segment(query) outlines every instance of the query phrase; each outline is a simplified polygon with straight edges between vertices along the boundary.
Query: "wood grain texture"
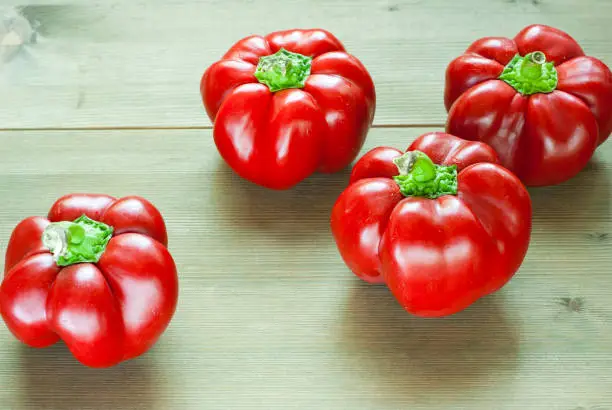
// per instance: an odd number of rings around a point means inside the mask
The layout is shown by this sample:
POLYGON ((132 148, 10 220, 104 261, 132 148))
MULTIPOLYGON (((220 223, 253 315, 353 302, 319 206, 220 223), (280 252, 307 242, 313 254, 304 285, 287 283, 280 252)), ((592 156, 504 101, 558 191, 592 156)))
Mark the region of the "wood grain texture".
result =
MULTIPOLYGON (((612 280, 612 217, 611 213, 612 143, 602 146, 586 170, 562 186, 531 190, 535 214, 532 244, 520 273, 501 292, 448 319, 418 320, 403 312, 384 288, 363 285, 343 266, 327 227, 330 208, 347 181, 348 173, 313 177, 289 192, 270 192, 239 179, 223 165, 213 146, 210 130, 147 130, 143 131, 35 132, 0 132, 0 199, 0 248, 4 249, 12 228, 25 216, 45 213, 52 202, 63 193, 78 191, 144 195, 159 207, 167 220, 171 249, 180 271, 180 301, 176 316, 157 346, 143 357, 102 372, 79 366, 62 345, 37 351, 22 346, 0 325, 0 407, 14 410, 37 409, 353 409, 447 409, 496 410, 517 409, 600 410, 612 408, 612 280)), ((371 132, 364 150, 382 144, 404 148, 426 129, 376 129, 371 132)))
POLYGON ((215 61, 237 40, 251 34, 264 34, 279 29, 321 27, 334 32, 352 53, 362 60, 374 78, 378 95, 377 124, 444 124, 445 118, 442 95, 444 74, 447 64, 478 37, 497 35, 513 36, 524 26, 534 23, 550 24, 568 32, 576 38, 588 53, 612 65, 611 27, 612 2, 608 0, 297 0, 153 0, 92 2, 88 0, 65 2, 47 0, 20 7, 20 16, 15 17, 13 8, 0 8, 0 17, 12 15, 13 30, 24 44, 5 46, 0 61, 0 128, 125 127, 177 127, 210 126, 199 97, 199 80, 206 67, 215 61))

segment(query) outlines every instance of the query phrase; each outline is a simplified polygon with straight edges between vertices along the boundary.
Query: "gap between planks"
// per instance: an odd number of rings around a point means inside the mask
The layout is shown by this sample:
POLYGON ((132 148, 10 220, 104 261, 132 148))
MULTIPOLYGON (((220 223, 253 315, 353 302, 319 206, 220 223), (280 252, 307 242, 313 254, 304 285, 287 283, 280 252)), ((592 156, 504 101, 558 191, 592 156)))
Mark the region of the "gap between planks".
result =
MULTIPOLYGON (((31 128, 27 127, 23 128, 0 128, 0 132, 19 132, 30 131, 34 132, 45 131, 108 131, 114 130, 121 131, 150 130, 211 130, 213 127, 209 125, 207 126, 107 126, 75 127, 49 127, 31 128)), ((445 129, 445 124, 377 124, 370 127, 372 129, 388 129, 433 128, 445 129)))

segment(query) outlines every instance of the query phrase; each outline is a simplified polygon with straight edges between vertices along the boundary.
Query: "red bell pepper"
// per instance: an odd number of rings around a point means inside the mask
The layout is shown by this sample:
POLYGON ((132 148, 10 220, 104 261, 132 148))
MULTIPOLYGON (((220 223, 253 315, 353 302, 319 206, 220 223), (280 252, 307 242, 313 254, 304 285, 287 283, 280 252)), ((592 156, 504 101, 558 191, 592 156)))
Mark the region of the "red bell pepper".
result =
POLYGON ((62 340, 78 361, 89 367, 108 367, 139 356, 151 348, 165 330, 174 314, 178 297, 178 280, 175 264, 167 248, 167 235, 164 221, 159 211, 148 201, 140 197, 132 196, 119 199, 107 195, 89 194, 71 194, 60 198, 52 206, 46 218, 37 216, 26 218, 16 226, 9 240, 5 261, 5 275, 0 286, 0 312, 8 328, 17 339, 30 347, 43 348, 62 340))
POLYGON ((288 189, 315 172, 334 173, 348 166, 357 157, 372 123, 375 111, 375 88, 369 73, 359 60, 346 52, 341 42, 329 32, 319 29, 278 31, 265 36, 250 36, 239 41, 219 60, 206 69, 200 87, 204 105, 210 118, 214 123, 214 141, 221 156, 238 175, 252 182, 271 189, 288 189))
POLYGON ((405 153, 389 147, 376 148, 362 157, 354 166, 350 184, 338 198, 332 210, 331 229, 341 257, 355 275, 370 283, 385 283, 404 309, 417 316, 429 317, 450 315, 466 308, 478 299, 499 289, 511 279, 522 263, 529 245, 531 229, 531 200, 525 187, 515 175, 496 163, 497 157, 487 144, 462 140, 449 134, 427 134, 418 138, 405 153))
POLYGON ((585 55, 578 43, 563 31, 545 25, 532 25, 523 29, 512 39, 501 37, 487 37, 479 39, 469 46, 465 53, 451 62, 446 71, 445 104, 448 111, 447 131, 460 137, 482 141, 492 146, 499 154, 502 164, 516 174, 528 186, 542 186, 558 184, 571 178, 584 168, 598 146, 606 140, 612 131, 612 72, 602 61, 585 55))

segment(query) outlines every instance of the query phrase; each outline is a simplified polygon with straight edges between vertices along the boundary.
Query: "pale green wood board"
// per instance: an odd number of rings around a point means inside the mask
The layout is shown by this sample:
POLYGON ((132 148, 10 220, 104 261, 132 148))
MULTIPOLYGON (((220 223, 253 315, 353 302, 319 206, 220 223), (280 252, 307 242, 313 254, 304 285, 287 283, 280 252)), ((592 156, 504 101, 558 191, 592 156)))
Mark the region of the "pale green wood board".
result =
POLYGON ((194 126, 211 125, 200 104, 199 80, 206 67, 220 57, 237 40, 250 34, 263 34, 283 28, 322 27, 335 33, 349 51, 362 60, 374 78, 378 96, 377 124, 444 124, 445 116, 442 94, 445 69, 450 60, 463 52, 471 42, 482 36, 513 36, 527 24, 538 23, 554 25, 572 34, 590 54, 612 65, 611 27, 612 2, 608 0, 351 0, 241 0, 200 0, 95 2, 82 0, 72 5, 60 4, 25 7, 24 13, 31 22, 38 22, 40 35, 36 44, 27 45, 24 52, 0 70, 0 85, 10 97, 0 99, 0 128, 144 126, 194 126))
MULTIPOLYGON (((611 248, 610 181, 612 177, 612 145, 604 145, 586 170, 567 183, 556 187, 531 190, 535 210, 532 244, 523 267, 507 287, 457 316, 443 320, 419 320, 407 315, 384 289, 362 285, 341 262, 328 229, 329 210, 348 178, 347 171, 330 177, 316 176, 289 192, 269 192, 237 178, 222 163, 214 149, 210 130, 1 132, 0 143, 12 155, 0 162, 0 236, 3 248, 13 226, 26 215, 43 214, 59 194, 75 191, 109 192, 116 195, 139 194, 151 199, 167 218, 171 249, 180 271, 180 303, 175 318, 157 346, 144 357, 106 371, 82 369, 62 346, 39 352, 22 346, 0 327, 0 403, 11 409, 44 408, 69 409, 97 408, 196 409, 282 408, 325 409, 571 409, 612 403, 612 367, 611 248), (575 298, 568 307, 563 298, 575 298)), ((383 143, 404 148, 419 134, 432 129, 373 129, 364 150, 383 143)))

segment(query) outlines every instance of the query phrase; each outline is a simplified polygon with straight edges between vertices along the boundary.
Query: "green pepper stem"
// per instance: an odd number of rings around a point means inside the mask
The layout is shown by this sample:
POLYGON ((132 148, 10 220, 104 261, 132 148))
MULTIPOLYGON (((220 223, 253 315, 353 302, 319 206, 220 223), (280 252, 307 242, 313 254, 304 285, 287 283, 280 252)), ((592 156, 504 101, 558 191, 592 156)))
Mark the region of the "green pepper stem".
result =
POLYGON ((539 79, 542 76, 543 66, 545 64, 546 60, 544 53, 537 51, 528 55, 529 58, 527 58, 524 60, 520 70, 521 75, 526 79, 535 80, 539 79))
POLYGON ((425 153, 418 151, 409 151, 398 157, 393 160, 399 171, 399 175, 394 178, 404 196, 423 197, 434 199, 444 195, 457 195, 457 165, 448 166, 436 165, 425 153))
POLYGON ((312 58, 297 53, 293 53, 281 48, 279 51, 272 55, 260 57, 254 76, 255 75, 259 82, 268 86, 271 92, 276 92, 284 89, 295 88, 303 88, 311 70, 312 58))
POLYGON ((546 57, 544 53, 540 51, 535 51, 522 57, 517 54, 505 68, 499 78, 516 89, 519 92, 524 95, 529 95, 539 93, 550 93, 556 89, 558 81, 558 75, 553 63, 546 61, 546 57))
POLYGON ((53 255, 55 261, 58 266, 66 266, 78 263, 93 262, 98 262, 112 236, 113 228, 101 222, 95 221, 83 215, 73 221, 64 221, 52 223, 47 226, 42 235, 42 242, 44 247, 48 249, 53 255))

